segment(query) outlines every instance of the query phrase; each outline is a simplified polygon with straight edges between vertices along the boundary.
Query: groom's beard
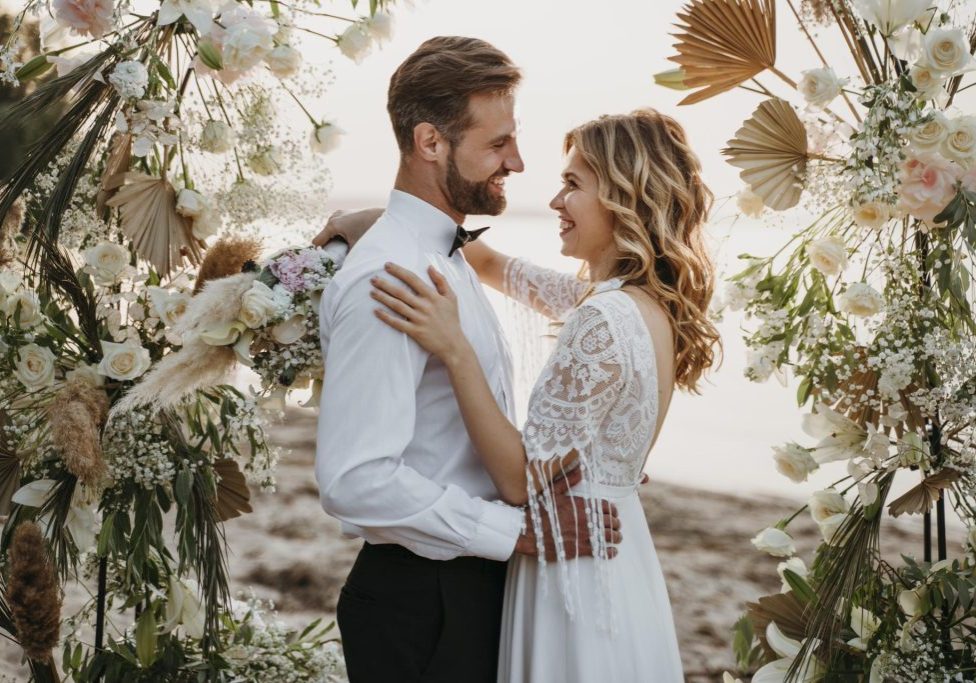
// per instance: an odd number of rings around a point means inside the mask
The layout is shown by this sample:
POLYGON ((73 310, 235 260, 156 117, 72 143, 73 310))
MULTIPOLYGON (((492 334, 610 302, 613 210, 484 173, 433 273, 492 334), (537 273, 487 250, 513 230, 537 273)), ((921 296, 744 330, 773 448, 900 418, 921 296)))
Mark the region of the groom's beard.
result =
POLYGON ((487 180, 480 182, 472 182, 463 177, 458 168, 453 148, 448 158, 446 182, 448 198, 453 208, 460 213, 466 215, 499 215, 506 208, 506 199, 504 195, 495 195, 490 188, 490 181, 494 178, 507 176, 508 172, 504 171, 495 174, 487 180))

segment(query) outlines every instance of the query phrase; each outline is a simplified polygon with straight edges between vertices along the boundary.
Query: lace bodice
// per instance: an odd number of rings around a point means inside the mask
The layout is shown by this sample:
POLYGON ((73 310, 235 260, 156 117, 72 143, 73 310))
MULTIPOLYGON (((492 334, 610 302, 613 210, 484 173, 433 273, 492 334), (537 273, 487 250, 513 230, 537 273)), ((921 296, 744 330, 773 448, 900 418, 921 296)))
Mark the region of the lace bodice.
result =
MULTIPOLYGON (((638 483, 656 429, 658 410, 658 383, 653 344, 645 323, 634 301, 620 289, 620 280, 597 284, 593 294, 567 317, 553 352, 531 394, 526 422, 521 434, 529 460, 562 457, 574 449, 579 453, 581 463, 590 470, 587 479, 594 483, 622 486, 638 483)), ((545 290, 547 304, 555 312, 562 296, 568 297, 568 287, 545 290)), ((552 285, 556 280, 548 275, 531 274, 527 268, 520 266, 521 275, 537 283, 544 281, 552 285)))
POLYGON ((508 296, 554 320, 561 320, 575 307, 586 290, 588 284, 572 275, 544 268, 523 259, 512 258, 505 264, 503 280, 505 292, 508 296))

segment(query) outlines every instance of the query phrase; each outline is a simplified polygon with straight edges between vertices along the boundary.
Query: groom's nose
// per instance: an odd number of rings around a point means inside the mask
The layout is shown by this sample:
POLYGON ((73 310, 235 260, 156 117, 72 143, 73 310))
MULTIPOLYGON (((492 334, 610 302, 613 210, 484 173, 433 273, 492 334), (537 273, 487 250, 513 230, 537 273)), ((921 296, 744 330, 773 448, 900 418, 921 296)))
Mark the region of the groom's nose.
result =
POLYGON ((511 147, 512 151, 505 160, 504 165, 505 169, 510 172, 520 173, 524 171, 524 164, 518 146, 517 142, 513 142, 511 147))

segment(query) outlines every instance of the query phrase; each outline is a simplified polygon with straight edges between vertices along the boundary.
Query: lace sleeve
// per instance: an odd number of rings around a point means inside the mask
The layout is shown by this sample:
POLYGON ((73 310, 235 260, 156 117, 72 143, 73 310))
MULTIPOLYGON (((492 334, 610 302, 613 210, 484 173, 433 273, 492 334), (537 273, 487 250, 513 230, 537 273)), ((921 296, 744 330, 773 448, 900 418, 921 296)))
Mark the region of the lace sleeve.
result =
POLYGON ((528 307, 532 308, 551 319, 560 320, 575 307, 586 289, 586 283, 569 274, 547 269, 520 258, 511 258, 505 265, 503 278, 505 294, 528 307))
POLYGON ((564 456, 575 448, 583 456, 599 431, 601 424, 620 393, 625 373, 623 366, 624 358, 619 345, 614 338, 609 321, 602 310, 593 303, 586 303, 571 316, 562 330, 555 349, 530 398, 527 418, 522 434, 527 456, 531 461, 564 456))

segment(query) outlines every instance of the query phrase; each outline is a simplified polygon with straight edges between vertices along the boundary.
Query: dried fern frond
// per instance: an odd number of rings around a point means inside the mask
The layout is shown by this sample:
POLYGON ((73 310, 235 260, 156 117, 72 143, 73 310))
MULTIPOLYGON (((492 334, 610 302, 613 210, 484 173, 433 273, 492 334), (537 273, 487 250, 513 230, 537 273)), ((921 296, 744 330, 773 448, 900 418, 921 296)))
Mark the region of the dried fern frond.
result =
POLYGON ((684 98, 679 104, 690 104, 699 102, 729 90, 775 65, 776 51, 775 4, 773 0, 693 0, 676 15, 682 23, 676 25, 680 32, 673 35, 680 41, 674 45, 678 54, 668 59, 682 66, 685 75, 684 85, 700 89, 684 98))

